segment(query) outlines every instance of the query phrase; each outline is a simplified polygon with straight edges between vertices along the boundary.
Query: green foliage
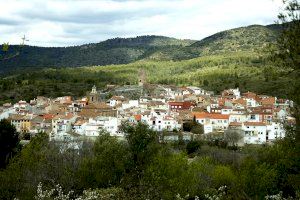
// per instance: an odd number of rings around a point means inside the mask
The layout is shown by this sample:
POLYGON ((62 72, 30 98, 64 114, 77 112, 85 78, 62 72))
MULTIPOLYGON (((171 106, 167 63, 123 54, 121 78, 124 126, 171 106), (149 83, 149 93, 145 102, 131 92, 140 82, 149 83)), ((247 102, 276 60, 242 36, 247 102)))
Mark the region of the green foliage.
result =
POLYGON ((247 51, 257 51, 263 48, 268 44, 276 39, 278 32, 281 28, 279 25, 275 26, 273 25, 265 26, 255 25, 251 25, 253 26, 242 27, 224 31, 215 34, 193 44, 192 47, 197 47, 201 49, 201 55, 206 55, 217 54, 226 52, 247 51))
POLYGON ((0 121, 0 169, 5 167, 8 163, 10 159, 17 151, 19 144, 19 134, 16 130, 14 126, 7 120, 4 119, 0 121))
POLYGON ((79 46, 67 47, 40 47, 16 45, 11 45, 10 49, 7 53, 11 55, 19 54, 17 58, 7 59, 0 62, 0 72, 4 72, 11 71, 17 68, 25 68, 32 67, 36 68, 53 67, 63 67, 67 66, 72 67, 87 66, 129 63, 138 60, 140 60, 148 56, 157 51, 162 50, 177 49, 189 45, 195 41, 189 40, 181 40, 160 36, 140 36, 135 38, 116 38, 104 41, 99 43, 87 44, 79 46), (22 51, 19 50, 22 46, 22 51))
POLYGON ((249 159, 245 161, 242 167, 241 176, 241 183, 243 184, 243 188, 245 188, 245 192, 251 197, 260 199, 264 198, 267 194, 276 194, 279 192, 276 184, 278 176, 277 171, 268 164, 267 163, 263 163, 259 165, 251 158, 249 158, 249 159))
POLYGON ((9 49, 9 44, 7 43, 3 43, 2 47, 2 51, 5 52, 7 52, 9 49))
POLYGON ((187 159, 184 154, 173 154, 162 152, 157 155, 151 164, 146 170, 143 178, 142 183, 146 190, 143 192, 146 194, 144 199, 175 199, 176 195, 184 196, 188 195, 191 197, 198 195, 200 195, 209 184, 206 179, 209 178, 210 167, 209 169, 210 161, 203 159, 189 164, 187 159))
POLYGON ((120 142, 115 138, 110 136, 106 133, 102 133, 97 139, 93 147, 93 151, 94 157, 85 159, 81 165, 77 176, 80 177, 80 182, 81 188, 104 188, 109 187, 112 185, 119 185, 122 177, 124 176, 126 169, 128 169, 131 158, 128 147, 124 142, 120 142))
POLYGON ((192 197, 197 196, 202 200, 207 195, 212 196, 219 193, 219 188, 226 188, 222 192, 227 199, 262 199, 267 195, 278 194, 281 190, 284 197, 295 196, 299 188, 299 159, 294 139, 288 138, 278 142, 271 146, 246 146, 239 151, 235 151, 202 145, 199 151, 199 142, 190 142, 187 146, 187 151, 191 153, 198 149, 196 157, 190 158, 186 155, 185 150, 175 149, 169 144, 158 144, 156 133, 143 124, 133 125, 123 124, 122 128, 126 135, 126 141, 118 139, 103 133, 93 142, 89 141, 83 141, 82 149, 76 151, 63 148, 65 144, 49 142, 47 134, 41 133, 31 139, 30 143, 24 147, 18 156, 14 157, 5 170, 0 171, 0 199, 12 199, 16 197, 23 199, 31 199, 35 196, 38 185, 43 184, 43 191, 51 191, 59 183, 63 189, 58 188, 61 194, 66 194, 70 191, 74 192, 70 197, 86 196, 94 194, 104 198, 129 199, 174 199, 178 197, 192 197))
POLYGON ((31 139, 31 142, 23 148, 19 155, 13 158, 6 170, 0 173, 0 199, 12 199, 15 197, 23 197, 20 199, 32 199, 36 192, 37 185, 41 182, 47 187, 52 187, 56 184, 59 183, 68 191, 75 188, 75 184, 78 180, 75 175, 78 170, 79 164, 81 162, 83 154, 78 155, 78 152, 70 150, 62 152, 60 146, 49 141, 49 137, 44 133, 39 133, 38 135, 31 139))
POLYGON ((197 152, 199 149, 200 151, 201 146, 201 142, 199 141, 191 141, 187 143, 186 148, 187 153, 190 154, 197 152))
POLYGON ((288 90, 288 97, 295 102, 295 107, 293 110, 294 117, 296 118, 296 125, 294 135, 297 141, 297 147, 300 148, 300 97, 299 93, 300 83, 299 77, 300 77, 300 30, 300 2, 297 0, 288 0, 284 2, 284 9, 278 16, 280 24, 285 27, 278 38, 276 43, 271 51, 271 56, 275 65, 286 68, 287 73, 284 74, 285 77, 293 80, 288 90))
POLYGON ((221 166, 216 166, 216 168, 214 169, 212 177, 213 177, 213 183, 216 188, 218 188, 225 185, 230 188, 231 188, 235 187, 238 181, 237 176, 236 176, 231 168, 227 166, 225 166, 219 165, 221 166))
POLYGON ((135 126, 131 126, 127 123, 123 123, 121 129, 125 134, 125 138, 127 139, 131 153, 133 157, 133 163, 137 168, 142 167, 142 168, 152 160, 153 156, 157 153, 158 148, 157 150, 158 133, 149 128, 146 124, 140 123, 135 126))
POLYGON ((191 132, 195 134, 203 134, 204 132, 204 130, 203 125, 200 124, 193 120, 194 121, 188 122, 183 123, 183 131, 191 132))

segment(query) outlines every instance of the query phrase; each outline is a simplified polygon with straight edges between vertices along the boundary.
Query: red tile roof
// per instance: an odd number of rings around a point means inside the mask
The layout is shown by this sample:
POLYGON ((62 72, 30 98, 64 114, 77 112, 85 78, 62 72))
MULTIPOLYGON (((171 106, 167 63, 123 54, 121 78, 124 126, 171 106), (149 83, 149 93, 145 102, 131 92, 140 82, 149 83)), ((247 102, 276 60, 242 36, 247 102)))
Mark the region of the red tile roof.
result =
POLYGON ((210 118, 211 119, 229 119, 229 115, 222 114, 212 113, 208 113, 202 112, 198 113, 196 112, 192 114, 196 117, 196 119, 210 118))
POLYGON ((266 124, 262 122, 244 122, 244 125, 247 126, 266 126, 266 124))
POLYGON ((230 122, 229 126, 242 126, 242 123, 238 122, 230 122))
POLYGON ((141 115, 139 114, 135 115, 134 116, 135 120, 137 121, 141 121, 141 115))
POLYGON ((276 101, 275 98, 276 97, 271 97, 263 99, 261 101, 262 106, 263 105, 274 105, 276 101))
POLYGON ((247 91, 249 92, 243 93, 243 97, 244 96, 248 98, 252 98, 255 99, 257 95, 255 93, 251 92, 247 91))
POLYGON ((190 108, 193 104, 191 102, 187 101, 183 102, 169 102, 167 103, 171 106, 181 106, 180 110, 181 109, 190 109, 190 108))
POLYGON ((238 99, 233 102, 239 104, 246 106, 247 105, 247 101, 241 98, 238 99))
POLYGON ((52 119, 56 116, 53 114, 44 114, 42 117, 45 119, 52 119))

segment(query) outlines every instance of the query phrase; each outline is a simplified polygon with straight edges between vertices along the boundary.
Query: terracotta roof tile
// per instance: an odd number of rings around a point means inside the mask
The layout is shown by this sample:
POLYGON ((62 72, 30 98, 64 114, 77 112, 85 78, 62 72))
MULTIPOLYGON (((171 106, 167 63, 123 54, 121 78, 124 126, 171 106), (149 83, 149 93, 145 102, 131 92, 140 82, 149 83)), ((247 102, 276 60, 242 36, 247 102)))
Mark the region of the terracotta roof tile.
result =
POLYGON ((244 125, 247 126, 266 126, 266 124, 262 122, 244 122, 244 125))
POLYGON ((141 115, 139 114, 135 115, 134 116, 135 120, 137 121, 141 121, 141 115))
POLYGON ((197 119, 209 118, 212 119, 229 119, 229 115, 221 114, 213 113, 199 112, 201 113, 194 112, 193 114, 196 118, 197 119))

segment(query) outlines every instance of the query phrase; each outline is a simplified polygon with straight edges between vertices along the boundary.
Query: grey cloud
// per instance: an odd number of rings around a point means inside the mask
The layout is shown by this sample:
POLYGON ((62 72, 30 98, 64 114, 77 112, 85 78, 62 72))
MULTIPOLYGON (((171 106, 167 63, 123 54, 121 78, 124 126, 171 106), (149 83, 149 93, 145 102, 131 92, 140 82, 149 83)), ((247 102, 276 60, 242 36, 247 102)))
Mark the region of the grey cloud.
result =
POLYGON ((21 20, 12 19, 3 17, 0 16, 0 25, 18 25, 23 23, 23 21, 21 20))
POLYGON ((138 10, 133 8, 130 10, 123 10, 109 11, 90 9, 92 10, 86 10, 82 9, 75 12, 65 13, 57 13, 52 11, 48 9, 41 9, 29 11, 22 11, 18 13, 20 16, 28 21, 33 19, 38 20, 43 20, 59 22, 71 23, 84 24, 88 23, 92 24, 99 23, 113 23, 117 21, 134 20, 134 19, 150 17, 156 15, 168 14, 169 11, 167 11, 163 8, 146 8, 138 10))
MULTIPOLYGON (((244 10, 244 8, 234 9, 231 7, 226 7, 227 3, 223 0, 190 1, 172 0, 144 0, 140 1, 114 0, 109 0, 106 2, 113 2, 113 8, 93 0, 86 1, 72 0, 51 1, 49 0, 30 0, 28 3, 20 5, 20 1, 15 0, 11 0, 6 3, 14 2, 8 8, 15 8, 10 10, 6 10, 8 15, 0 16, 0 29, 2 41, 7 41, 12 37, 19 37, 19 35, 28 34, 30 38, 30 44, 46 46, 62 46, 95 42, 116 37, 128 37, 147 34, 156 34, 182 38, 199 39, 222 30, 261 22, 265 24, 273 22, 272 15, 262 14, 267 13, 268 9, 261 9, 261 13, 256 13, 245 15, 237 10, 244 10), (222 14, 222 10, 229 11, 222 14), (215 8, 219 8, 218 13, 215 8)), ((262 0, 253 0, 252 6, 255 10, 262 0)), ((235 3, 239 0, 233 0, 235 3)), ((264 0, 265 3, 270 0, 264 0)))

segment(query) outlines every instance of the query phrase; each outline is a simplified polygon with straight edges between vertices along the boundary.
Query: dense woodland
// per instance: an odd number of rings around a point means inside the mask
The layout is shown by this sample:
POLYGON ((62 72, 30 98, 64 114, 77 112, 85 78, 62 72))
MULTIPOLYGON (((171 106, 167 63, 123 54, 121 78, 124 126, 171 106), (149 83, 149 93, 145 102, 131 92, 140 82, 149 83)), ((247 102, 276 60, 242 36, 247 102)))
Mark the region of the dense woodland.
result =
MULTIPOLYGON (((16 197, 23 199, 49 199, 46 194, 60 183, 62 193, 68 196, 60 199, 72 199, 86 193, 92 193, 98 197, 85 199, 193 199, 197 196, 201 199, 247 199, 263 199, 268 195, 299 197, 299 174, 297 170, 299 163, 293 132, 285 139, 277 142, 271 146, 246 146, 242 148, 233 148, 227 145, 226 139, 214 137, 205 140, 186 142, 181 140, 175 143, 158 143, 158 134, 142 124, 131 126, 124 124, 123 129, 126 134, 126 140, 119 140, 104 133, 94 141, 84 140, 81 149, 75 150, 63 148, 68 144, 49 142, 47 135, 39 134, 12 159, 6 169, 0 172, 0 199, 12 199, 16 197), (68 195, 69 191, 74 191, 68 195)), ((59 196, 57 192, 52 193, 52 197, 59 196)))

